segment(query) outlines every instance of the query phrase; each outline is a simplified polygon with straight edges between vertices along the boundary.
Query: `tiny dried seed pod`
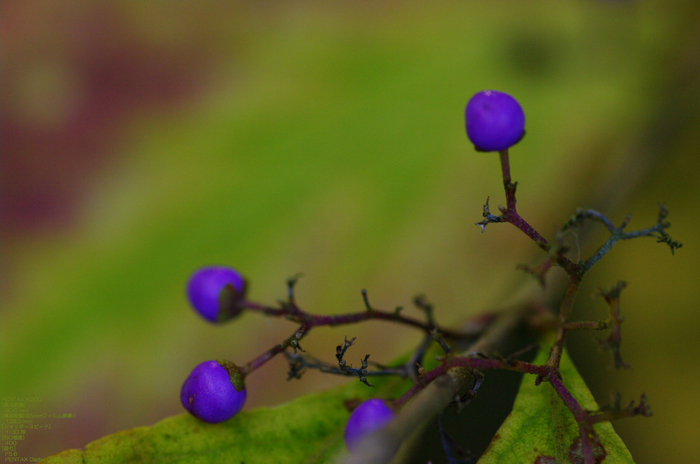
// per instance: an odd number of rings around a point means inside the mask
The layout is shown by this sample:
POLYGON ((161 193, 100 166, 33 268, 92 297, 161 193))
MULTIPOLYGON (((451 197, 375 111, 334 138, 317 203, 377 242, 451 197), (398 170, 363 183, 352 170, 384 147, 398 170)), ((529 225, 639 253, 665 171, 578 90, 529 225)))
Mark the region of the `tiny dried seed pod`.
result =
POLYGON ((525 136, 525 114, 519 102, 509 94, 491 90, 487 90, 475 94, 468 102, 465 113, 467 135, 477 151, 489 152, 494 151, 503 151, 516 144, 525 136))

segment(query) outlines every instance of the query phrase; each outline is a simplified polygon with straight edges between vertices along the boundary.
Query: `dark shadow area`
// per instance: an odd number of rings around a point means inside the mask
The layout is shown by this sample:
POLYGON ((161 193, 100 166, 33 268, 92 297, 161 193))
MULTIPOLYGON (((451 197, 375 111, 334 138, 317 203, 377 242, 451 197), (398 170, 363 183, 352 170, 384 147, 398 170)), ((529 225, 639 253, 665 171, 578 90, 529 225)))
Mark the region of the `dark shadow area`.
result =
MULTIPOLYGON (((443 429, 463 451, 467 451, 477 457, 485 452, 494 436, 511 411, 523 374, 511 371, 496 370, 483 372, 485 377, 475 399, 458 413, 456 407, 448 407, 441 417, 443 429)), ((420 443, 416 447, 408 463, 423 464, 430 462, 434 464, 448 464, 448 457, 443 447, 436 419, 426 429, 420 443)), ((526 347, 535 341, 524 337, 518 337, 517 347, 526 347)), ((527 361, 533 361, 537 350, 532 350, 518 358, 527 361)), ((508 352, 515 352, 517 348, 508 352)))

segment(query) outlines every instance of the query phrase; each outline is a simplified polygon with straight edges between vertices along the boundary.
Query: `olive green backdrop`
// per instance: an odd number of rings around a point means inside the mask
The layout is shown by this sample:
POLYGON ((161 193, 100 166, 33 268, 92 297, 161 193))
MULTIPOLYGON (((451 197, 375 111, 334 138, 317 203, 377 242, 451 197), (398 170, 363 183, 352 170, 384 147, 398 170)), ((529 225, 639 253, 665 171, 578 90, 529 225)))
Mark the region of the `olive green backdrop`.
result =
MULTIPOLYGON (((176 6, 170 3, 113 3, 103 15, 95 5, 3 7, 21 13, 26 31, 5 34, 7 55, 17 70, 52 63, 51 46, 92 27, 96 16, 109 25, 105 38, 130 37, 125 50, 147 50, 181 73, 193 73, 196 83, 187 98, 171 105, 141 105, 136 97, 109 128, 108 156, 85 176, 56 171, 69 182, 80 182, 80 194, 71 220, 30 233, 15 233, 4 240, 0 377, 2 396, 39 396, 42 411, 77 414, 46 431, 33 433, 20 450, 30 456, 42 456, 82 445, 103 435, 182 413, 178 389, 195 364, 216 357, 244 363, 292 333, 295 326, 249 314, 220 328, 200 320, 187 306, 183 289, 192 270, 209 263, 236 266, 250 281, 250 298, 271 303, 285 296, 285 278, 303 272, 297 291, 298 303, 311 312, 330 313, 362 310, 360 289, 366 288, 374 306, 392 309, 424 291, 435 305, 440 324, 453 324, 478 311, 506 305, 525 293, 538 294, 537 284, 514 270, 517 263, 537 264, 544 256, 512 227, 492 225, 483 235, 475 225, 487 195, 494 205, 504 201, 496 154, 475 153, 464 134, 463 109, 471 94, 484 89, 499 89, 518 97, 527 115, 527 137, 511 151, 513 178, 519 181, 519 212, 549 239, 578 207, 597 207, 618 223, 630 212, 635 229, 653 224, 660 201, 668 203, 673 236, 686 244, 675 256, 649 238, 620 244, 591 271, 578 301, 575 318, 603 318, 606 305, 588 295, 623 278, 631 284, 623 294, 623 354, 634 370, 614 373, 590 333, 572 338, 572 355, 601 404, 616 390, 631 400, 646 392, 655 414, 652 419, 627 419, 614 424, 638 463, 689 462, 699 451, 695 437, 700 426, 698 281, 697 148, 700 144, 700 35, 694 2, 551 1, 497 2, 304 3, 228 6, 216 1, 176 6), (42 53, 19 54, 29 42, 42 53)), ((310 352, 329 361, 345 335, 358 337, 354 354, 388 362, 420 341, 414 331, 379 323, 314 331, 303 346, 310 352)), ((310 372, 301 381, 287 382, 284 361, 275 360, 248 379, 248 408, 273 404, 348 381, 310 372)), ((68 60, 59 68, 64 74, 40 73, 24 93, 7 92, 6 99, 26 112, 25 123, 45 124, 43 111, 57 96, 71 103, 79 60, 68 60), (25 95, 44 95, 39 104, 25 95)), ((583 254, 592 252, 605 235, 595 227, 579 241, 583 254)), ((36 170, 45 165, 37 153, 36 170)))

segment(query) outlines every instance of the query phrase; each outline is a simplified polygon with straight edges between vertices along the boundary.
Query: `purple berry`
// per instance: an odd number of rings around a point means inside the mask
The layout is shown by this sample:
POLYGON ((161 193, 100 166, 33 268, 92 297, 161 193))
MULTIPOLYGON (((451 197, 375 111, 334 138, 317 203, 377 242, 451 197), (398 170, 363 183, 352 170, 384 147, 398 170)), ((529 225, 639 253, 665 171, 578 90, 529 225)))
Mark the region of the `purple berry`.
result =
POLYGON ((189 413, 203 421, 210 423, 217 423, 225 421, 236 415, 242 408, 245 402, 247 394, 243 387, 239 392, 234 386, 234 382, 238 381, 240 386, 243 386, 239 371, 233 363, 226 361, 212 361, 202 363, 195 367, 184 383, 181 390, 181 403, 189 413))
POLYGON ((389 422, 396 416, 394 412, 383 399, 373 398, 364 402, 353 411, 347 423, 345 431, 345 439, 348 449, 352 452, 356 450, 359 443, 365 436, 381 428, 389 422))
POLYGON ((508 94, 496 91, 488 90, 475 94, 468 103, 465 111, 467 135, 478 151, 500 151, 505 150, 519 142, 525 134, 525 117, 523 109, 515 98, 508 94))
POLYGON ((238 315, 242 309, 237 303, 244 297, 246 289, 246 281, 237 271, 231 268, 220 266, 210 266, 198 270, 191 276, 187 288, 187 293, 190 303, 202 317, 213 323, 222 322, 238 315))

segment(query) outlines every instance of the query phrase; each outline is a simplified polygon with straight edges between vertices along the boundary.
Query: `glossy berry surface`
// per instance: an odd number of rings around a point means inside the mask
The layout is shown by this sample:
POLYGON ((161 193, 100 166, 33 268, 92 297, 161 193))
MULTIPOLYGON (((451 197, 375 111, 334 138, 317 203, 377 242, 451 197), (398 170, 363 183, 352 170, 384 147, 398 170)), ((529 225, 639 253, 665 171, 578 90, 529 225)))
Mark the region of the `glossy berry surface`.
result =
POLYGON ((246 400, 247 394, 245 389, 238 391, 234 388, 227 370, 217 361, 212 360, 202 363, 195 367, 184 383, 181 390, 181 403, 189 413, 203 421, 210 423, 217 423, 225 421, 235 416, 242 408, 246 400))
POLYGON ((345 431, 345 439, 347 447, 351 452, 355 450, 363 438, 370 433, 380 429, 395 417, 394 411, 381 399, 374 398, 364 402, 353 411, 347 423, 345 431))
POLYGON ((467 135, 478 151, 500 151, 505 150, 519 142, 525 134, 525 115, 521 106, 515 98, 508 94, 496 91, 488 90, 475 94, 468 103, 465 111, 467 135))
POLYGON ((211 266, 197 270, 191 277, 188 283, 187 290, 188 299, 193 307, 202 317, 211 322, 220 322, 235 316, 239 313, 240 309, 236 309, 231 298, 228 298, 228 304, 222 304, 222 291, 230 284, 232 291, 232 296, 242 298, 245 292, 246 283, 243 277, 234 269, 222 266, 211 266))

